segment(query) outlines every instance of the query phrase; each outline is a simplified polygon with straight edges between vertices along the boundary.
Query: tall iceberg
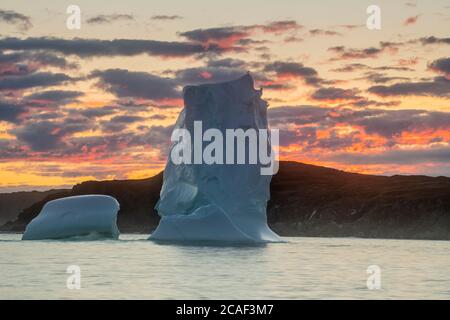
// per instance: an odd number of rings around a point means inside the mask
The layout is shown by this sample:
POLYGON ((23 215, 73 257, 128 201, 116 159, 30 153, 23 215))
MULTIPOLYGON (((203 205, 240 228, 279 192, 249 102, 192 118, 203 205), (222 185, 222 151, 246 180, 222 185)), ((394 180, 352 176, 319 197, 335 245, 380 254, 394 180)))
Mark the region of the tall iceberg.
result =
POLYGON ((33 219, 27 226, 22 238, 24 240, 60 239, 74 237, 92 235, 104 238, 118 238, 119 232, 116 224, 117 216, 120 206, 116 199, 112 197, 103 195, 82 195, 63 198, 47 202, 42 209, 38 216, 33 219))
MULTIPOLYGON (((157 228, 150 236, 150 240, 177 241, 216 241, 239 242, 278 242, 282 239, 267 226, 266 208, 270 195, 270 187, 271 175, 261 175, 261 164, 190 164, 186 163, 175 164, 169 155, 164 174, 164 179, 159 201, 156 206, 161 219, 157 228)), ((201 121, 203 131, 210 129, 218 129, 225 137, 227 129, 268 129, 267 120, 267 103, 261 99, 262 90, 255 90, 252 77, 248 74, 239 79, 228 82, 184 87, 184 107, 175 125, 175 129, 186 129, 193 138, 195 134, 195 125, 201 121)), ((266 148, 270 150, 270 138, 265 137, 266 148)), ((176 146, 175 142, 171 148, 171 153, 176 146)), ((202 149, 206 145, 202 141, 202 149)))

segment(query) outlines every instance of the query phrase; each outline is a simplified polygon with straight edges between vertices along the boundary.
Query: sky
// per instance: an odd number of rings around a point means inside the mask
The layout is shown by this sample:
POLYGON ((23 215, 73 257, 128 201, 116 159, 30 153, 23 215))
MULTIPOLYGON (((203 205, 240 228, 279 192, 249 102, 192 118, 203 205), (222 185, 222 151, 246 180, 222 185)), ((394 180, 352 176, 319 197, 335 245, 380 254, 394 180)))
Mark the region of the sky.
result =
POLYGON ((186 85, 232 80, 249 71, 269 104, 268 114, 270 126, 280 130, 280 160, 292 160, 366 174, 450 175, 450 1, 364 1, 358 0, 330 1, 205 1, 201 0, 181 1, 44 1, 2 0, 0 7, 0 192, 68 187, 86 180, 135 179, 150 177, 163 169, 167 157, 172 127, 183 106, 182 89, 186 85), (380 7, 381 26, 380 30, 370 30, 366 25, 370 4, 380 7), (80 7, 80 29, 68 29, 66 21, 72 15, 66 11, 71 4, 80 7))

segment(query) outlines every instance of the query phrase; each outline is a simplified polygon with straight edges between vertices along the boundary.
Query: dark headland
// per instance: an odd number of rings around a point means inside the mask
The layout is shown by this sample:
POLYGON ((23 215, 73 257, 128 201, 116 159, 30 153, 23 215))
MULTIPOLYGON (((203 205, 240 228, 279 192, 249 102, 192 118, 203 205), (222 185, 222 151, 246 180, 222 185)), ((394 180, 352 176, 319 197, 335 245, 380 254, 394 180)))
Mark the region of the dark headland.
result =
MULTIPOLYGON (((279 172, 273 179, 271 185, 271 199, 268 205, 268 221, 272 229, 283 236, 357 237, 374 238, 419 239, 450 240, 450 177, 404 176, 381 176, 350 173, 328 168, 293 162, 281 162, 279 172)), ((121 206, 118 218, 118 226, 122 233, 149 233, 157 226, 159 219, 154 207, 158 200, 163 178, 162 173, 153 177, 140 180, 90 181, 76 185, 70 190, 61 190, 47 195, 19 212, 16 219, 0 227, 0 231, 13 232, 22 232, 28 222, 36 216, 47 201, 72 195, 95 194, 103 194, 115 197, 121 206)))

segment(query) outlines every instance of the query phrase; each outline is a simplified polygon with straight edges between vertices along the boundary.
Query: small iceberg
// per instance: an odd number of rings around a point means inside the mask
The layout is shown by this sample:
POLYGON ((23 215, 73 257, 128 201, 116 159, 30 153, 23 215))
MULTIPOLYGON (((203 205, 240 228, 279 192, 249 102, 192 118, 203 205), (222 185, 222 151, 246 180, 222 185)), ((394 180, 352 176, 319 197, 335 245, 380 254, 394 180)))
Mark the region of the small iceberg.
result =
POLYGON ((119 231, 117 225, 117 216, 120 206, 116 199, 112 197, 103 195, 83 195, 63 198, 51 201, 45 204, 38 216, 33 219, 27 226, 22 238, 24 240, 62 239, 95 235, 99 237, 117 239, 119 235, 119 231))

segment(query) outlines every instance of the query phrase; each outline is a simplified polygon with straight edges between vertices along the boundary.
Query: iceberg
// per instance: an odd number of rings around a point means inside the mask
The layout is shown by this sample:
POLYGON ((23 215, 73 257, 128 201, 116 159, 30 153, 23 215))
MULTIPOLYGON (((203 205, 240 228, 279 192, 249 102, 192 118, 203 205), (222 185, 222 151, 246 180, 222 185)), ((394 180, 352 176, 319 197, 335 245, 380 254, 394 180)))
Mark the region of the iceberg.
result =
MULTIPOLYGON (((266 206, 270 196, 270 183, 272 176, 260 174, 263 164, 235 163, 207 163, 198 161, 175 163, 173 157, 169 155, 164 172, 163 184, 156 208, 161 218, 158 226, 148 239, 162 241, 214 241, 263 243, 268 242, 282 242, 281 238, 267 226, 266 206)), ((190 142, 193 151, 197 142, 195 138, 196 124, 201 122, 202 130, 214 129, 225 135, 230 129, 255 130, 268 129, 267 118, 267 103, 261 99, 262 90, 256 90, 250 73, 236 80, 220 83, 184 87, 184 107, 179 116, 174 129, 186 129, 195 140, 190 142)), ((270 136, 263 141, 270 153, 270 136)), ((178 147, 177 143, 172 143, 170 154, 178 147)), ((250 146, 246 150, 246 158, 249 158, 250 146)), ((204 149, 206 141, 202 141, 200 146, 204 149)), ((225 146, 223 152, 229 151, 225 146)))
POLYGON ((45 204, 38 216, 33 219, 27 226, 22 238, 22 240, 31 240, 58 239, 85 236, 97 236, 103 238, 112 238, 117 239, 119 235, 119 231, 116 224, 118 212, 120 208, 119 204, 115 198, 103 195, 83 195, 63 198, 51 201, 45 204))

